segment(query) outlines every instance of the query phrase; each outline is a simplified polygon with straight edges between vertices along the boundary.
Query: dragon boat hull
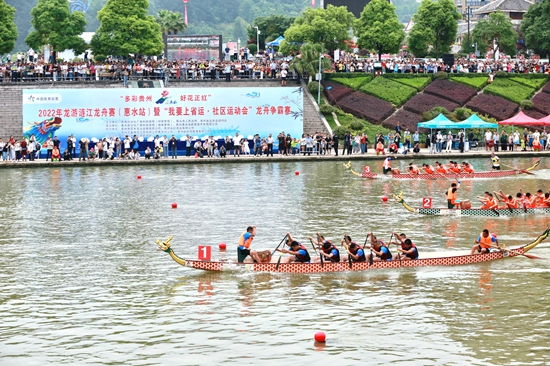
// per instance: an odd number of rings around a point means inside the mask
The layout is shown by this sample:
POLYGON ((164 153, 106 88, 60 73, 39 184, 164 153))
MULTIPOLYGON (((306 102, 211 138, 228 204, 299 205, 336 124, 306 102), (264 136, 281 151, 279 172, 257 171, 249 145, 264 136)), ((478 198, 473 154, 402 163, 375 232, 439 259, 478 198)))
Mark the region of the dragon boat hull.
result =
POLYGON ((377 269, 389 269, 407 267, 452 266, 473 264, 498 260, 522 255, 533 248, 548 237, 550 229, 546 229, 540 236, 531 243, 502 251, 493 251, 489 253, 471 255, 466 252, 422 253, 422 258, 415 260, 399 260, 375 262, 353 262, 350 266, 349 262, 329 263, 279 263, 274 262, 264 263, 237 263, 229 261, 206 261, 180 258, 171 250, 170 245, 164 247, 157 241, 160 249, 168 253, 180 265, 191 268, 210 271, 239 271, 285 273, 317 273, 334 272, 365 271, 377 269))
POLYGON ((465 209, 457 208, 453 209, 443 208, 433 208, 413 207, 408 204, 405 201, 403 197, 403 191, 398 195, 393 195, 396 202, 402 204, 404 208, 413 213, 435 216, 470 216, 493 217, 506 217, 524 215, 545 215, 550 214, 550 207, 546 208, 507 208, 489 209, 473 208, 465 209))
POLYGON ((366 169, 361 173, 354 171, 351 167, 351 162, 344 163, 344 168, 348 170, 354 175, 362 178, 373 179, 387 178, 390 179, 405 179, 428 180, 453 179, 482 179, 506 177, 522 174, 533 174, 530 171, 536 168, 540 163, 540 159, 530 167, 525 169, 503 170, 488 171, 469 173, 454 173, 444 174, 440 173, 428 174, 427 173, 415 174, 402 173, 398 174, 382 174, 372 173, 370 169, 366 169))

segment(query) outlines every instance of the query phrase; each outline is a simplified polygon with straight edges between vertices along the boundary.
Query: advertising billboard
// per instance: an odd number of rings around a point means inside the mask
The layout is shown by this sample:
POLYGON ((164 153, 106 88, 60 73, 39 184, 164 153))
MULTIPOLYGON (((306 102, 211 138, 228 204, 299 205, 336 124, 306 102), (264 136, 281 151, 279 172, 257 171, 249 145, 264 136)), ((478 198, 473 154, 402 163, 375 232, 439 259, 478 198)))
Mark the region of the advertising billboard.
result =
POLYGON ((30 137, 33 133, 41 144, 49 137, 57 136, 64 143, 69 135, 74 134, 77 139, 84 137, 90 139, 116 136, 120 137, 136 135, 145 139, 158 135, 174 135, 179 139, 187 134, 201 138, 207 136, 221 137, 234 136, 237 132, 244 136, 259 134, 264 137, 271 133, 275 135, 282 131, 289 133, 294 137, 300 137, 303 132, 303 93, 300 87, 263 87, 237 88, 218 87, 214 88, 124 89, 27 89, 23 91, 23 136, 30 137))
POLYGON ((169 60, 200 60, 215 60, 222 59, 222 35, 167 35, 167 53, 166 58, 169 60))

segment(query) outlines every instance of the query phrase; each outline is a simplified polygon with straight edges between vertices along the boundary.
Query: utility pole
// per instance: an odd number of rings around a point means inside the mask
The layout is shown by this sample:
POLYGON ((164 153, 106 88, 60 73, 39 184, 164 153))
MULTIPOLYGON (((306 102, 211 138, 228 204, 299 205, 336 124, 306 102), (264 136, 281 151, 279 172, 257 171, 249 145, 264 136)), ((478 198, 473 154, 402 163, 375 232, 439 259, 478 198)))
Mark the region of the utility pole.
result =
POLYGON ((467 49, 468 55, 467 57, 469 61, 470 59, 470 49, 471 45, 470 36, 470 6, 468 6, 467 9, 467 23, 468 21, 467 28, 467 36, 468 38, 467 43, 467 49))

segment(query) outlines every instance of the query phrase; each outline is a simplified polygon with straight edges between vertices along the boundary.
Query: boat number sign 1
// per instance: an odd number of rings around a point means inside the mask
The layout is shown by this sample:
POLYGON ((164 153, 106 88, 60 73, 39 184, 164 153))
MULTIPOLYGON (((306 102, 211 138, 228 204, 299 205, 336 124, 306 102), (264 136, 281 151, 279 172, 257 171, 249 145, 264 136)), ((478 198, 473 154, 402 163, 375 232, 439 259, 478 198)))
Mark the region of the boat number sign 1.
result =
POLYGON ((426 208, 428 209, 432 207, 432 198, 430 197, 424 197, 422 201, 422 208, 426 208))
POLYGON ((211 246, 199 246, 198 249, 198 259, 204 261, 210 261, 211 259, 211 246))

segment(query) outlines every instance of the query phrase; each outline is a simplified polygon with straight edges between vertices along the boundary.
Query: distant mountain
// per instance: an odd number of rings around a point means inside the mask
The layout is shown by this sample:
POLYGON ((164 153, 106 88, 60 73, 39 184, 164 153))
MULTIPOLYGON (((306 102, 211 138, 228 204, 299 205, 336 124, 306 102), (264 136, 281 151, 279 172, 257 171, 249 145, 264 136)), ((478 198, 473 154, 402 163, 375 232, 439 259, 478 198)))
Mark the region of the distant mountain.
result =
MULTIPOLYGON (((188 11, 188 27, 187 34, 222 34, 224 40, 235 40, 240 38, 243 45, 247 37, 246 28, 255 18, 278 14, 293 17, 299 16, 304 9, 311 6, 311 0, 275 0, 271 1, 261 0, 211 0, 206 3, 198 0, 189 0, 187 5, 188 11)), ((9 4, 16 8, 16 24, 18 28, 19 35, 14 52, 19 51, 27 51, 29 47, 23 42, 31 29, 31 21, 30 11, 37 4, 38 0, 4 0, 9 4)), ((81 3, 85 6, 89 6, 86 16, 87 24, 87 31, 95 31, 99 26, 96 13, 106 4, 107 0, 72 0, 73 3, 81 3)), ((182 0, 149 0, 151 14, 155 15, 163 9, 184 13, 184 6, 182 0)), ((395 0, 400 21, 406 23, 419 6, 415 0, 395 0)), ((319 6, 318 0, 315 6, 319 6)))

